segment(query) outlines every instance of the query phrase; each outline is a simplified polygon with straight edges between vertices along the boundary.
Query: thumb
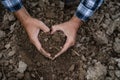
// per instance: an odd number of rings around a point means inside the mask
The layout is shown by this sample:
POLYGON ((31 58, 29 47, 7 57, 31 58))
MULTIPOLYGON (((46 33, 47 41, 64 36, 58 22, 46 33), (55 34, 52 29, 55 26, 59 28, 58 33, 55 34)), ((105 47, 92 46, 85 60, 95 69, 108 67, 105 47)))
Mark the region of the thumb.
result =
POLYGON ((39 52, 46 57, 50 59, 53 59, 49 56, 52 56, 42 48, 41 44, 38 39, 35 39, 33 43, 39 52))
POLYGON ((38 39, 34 39, 33 41, 32 39, 32 42, 35 46, 37 49, 38 50, 42 49, 41 48, 41 44, 38 39))
POLYGON ((62 54, 70 47, 71 47, 71 41, 67 39, 65 44, 60 52, 55 55, 54 59, 61 55, 62 54))

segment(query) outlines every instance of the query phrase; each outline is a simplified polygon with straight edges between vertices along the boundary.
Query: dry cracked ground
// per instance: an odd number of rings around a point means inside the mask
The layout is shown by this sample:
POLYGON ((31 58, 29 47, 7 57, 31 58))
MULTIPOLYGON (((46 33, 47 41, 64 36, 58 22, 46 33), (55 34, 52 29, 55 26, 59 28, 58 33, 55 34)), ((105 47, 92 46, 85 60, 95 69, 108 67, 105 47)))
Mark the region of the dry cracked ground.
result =
MULTIPOLYGON (((118 0, 104 0, 104 2, 102 5, 90 19, 90 20, 85 23, 79 28, 75 46, 71 48, 62 55, 55 60, 53 61, 50 60, 41 55, 36 49, 30 42, 26 33, 21 25, 14 16, 13 14, 4 9, 2 5, 0 3, 0 58, 0 80, 120 80, 120 1, 118 0), (79 56, 77 55, 75 54, 79 54, 79 56)), ((76 10, 77 4, 72 5, 68 7, 64 6, 64 2, 63 2, 59 0, 23 0, 23 4, 24 4, 26 8, 32 16, 43 21, 48 27, 51 27, 52 25, 61 23, 66 21, 70 19, 76 10)), ((49 36, 44 36, 41 32, 40 35, 42 40, 44 40, 40 43, 47 45, 46 49, 50 51, 52 50, 53 51, 57 49, 52 49, 51 46, 52 45, 56 48, 60 48, 60 44, 64 44, 64 39, 63 38, 62 40, 60 36, 64 37, 64 35, 57 34, 52 37, 48 35, 49 36), (54 39, 58 41, 56 43, 54 39), (59 43, 59 45, 55 44, 59 43)))

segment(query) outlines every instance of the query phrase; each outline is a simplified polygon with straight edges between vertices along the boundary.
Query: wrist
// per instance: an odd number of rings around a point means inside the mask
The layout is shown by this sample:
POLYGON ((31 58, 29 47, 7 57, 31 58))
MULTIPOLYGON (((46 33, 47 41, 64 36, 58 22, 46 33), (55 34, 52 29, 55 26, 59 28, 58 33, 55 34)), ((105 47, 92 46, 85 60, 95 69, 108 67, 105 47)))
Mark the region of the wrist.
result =
POLYGON ((78 18, 78 17, 74 15, 71 19, 70 21, 74 22, 76 24, 76 28, 79 28, 83 23, 83 21, 78 18))
POLYGON ((18 19, 23 25, 26 24, 31 17, 24 7, 19 10, 13 13, 15 14, 15 15, 18 19))

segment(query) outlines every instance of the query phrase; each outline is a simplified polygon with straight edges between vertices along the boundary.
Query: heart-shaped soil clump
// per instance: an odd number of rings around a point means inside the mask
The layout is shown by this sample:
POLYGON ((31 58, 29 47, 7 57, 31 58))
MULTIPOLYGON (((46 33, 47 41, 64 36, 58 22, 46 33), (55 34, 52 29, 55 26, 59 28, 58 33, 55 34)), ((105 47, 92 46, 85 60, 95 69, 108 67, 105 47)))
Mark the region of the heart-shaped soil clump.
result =
POLYGON ((56 32, 53 34, 52 35, 48 33, 40 32, 39 37, 40 43, 41 41, 42 46, 45 50, 51 54, 51 57, 53 57, 61 50, 65 43, 66 39, 65 34, 64 36, 63 32, 59 31, 57 32, 56 32))

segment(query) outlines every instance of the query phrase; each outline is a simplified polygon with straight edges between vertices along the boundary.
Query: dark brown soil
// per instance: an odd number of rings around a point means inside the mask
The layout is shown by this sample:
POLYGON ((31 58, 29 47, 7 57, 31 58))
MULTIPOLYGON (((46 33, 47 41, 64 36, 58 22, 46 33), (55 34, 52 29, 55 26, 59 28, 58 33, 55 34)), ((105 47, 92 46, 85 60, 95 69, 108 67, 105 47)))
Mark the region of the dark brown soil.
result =
POLYGON ((41 44, 42 42, 42 46, 47 52, 51 53, 52 57, 54 57, 54 55, 58 53, 64 45, 65 43, 65 35, 60 31, 58 32, 57 32, 53 34, 47 33, 47 34, 42 32, 40 33, 39 37, 41 44))
MULTIPOLYGON (((27 64, 27 68, 23 74, 22 72, 23 78, 22 76, 21 80, 99 80, 102 78, 102 80, 120 80, 119 73, 116 74, 116 71, 120 71, 120 66, 119 68, 118 62, 120 65, 120 42, 120 22, 120 1, 118 0, 105 0, 103 4, 90 19, 90 20, 85 23, 85 24, 81 26, 77 33, 76 43, 75 46, 74 46, 69 49, 63 54, 53 61, 45 57, 39 52, 37 50, 30 42, 26 32, 25 31, 22 26, 13 15, 13 14, 4 9, 2 5, 0 5, 0 30, 1 30, 5 33, 4 37, 2 32, 2 37, 0 37, 0 80, 19 80, 17 76, 18 72, 17 70, 19 61, 23 61, 27 64), (105 70, 103 69, 98 70, 102 66, 99 66, 95 67, 96 63, 100 63, 103 66, 105 66, 105 70), (8 55, 11 51, 15 52, 12 56, 8 55), (96 69, 98 69, 94 75, 91 71, 97 70, 96 69), (92 74, 92 78, 88 79, 87 76, 91 76, 92 74), (76 53, 80 55, 81 56, 77 56, 76 53), (117 44, 117 46, 113 45, 117 44), (90 74, 87 73, 91 72, 90 74), (92 67, 93 69, 90 68, 92 67), (93 76, 96 75, 95 77, 93 76)), ((69 8, 65 8, 61 2, 60 4, 60 0, 23 0, 23 3, 28 11, 31 15, 32 16, 38 19, 43 21, 50 29, 52 25, 62 23, 69 20, 74 14, 78 5, 73 5, 69 8)), ((41 31, 39 37, 42 45, 45 49, 45 50, 49 52, 53 55, 60 51, 61 47, 63 46, 65 42, 65 38, 66 38, 64 34, 60 32, 55 33, 54 35, 46 34, 42 32, 41 31)))

